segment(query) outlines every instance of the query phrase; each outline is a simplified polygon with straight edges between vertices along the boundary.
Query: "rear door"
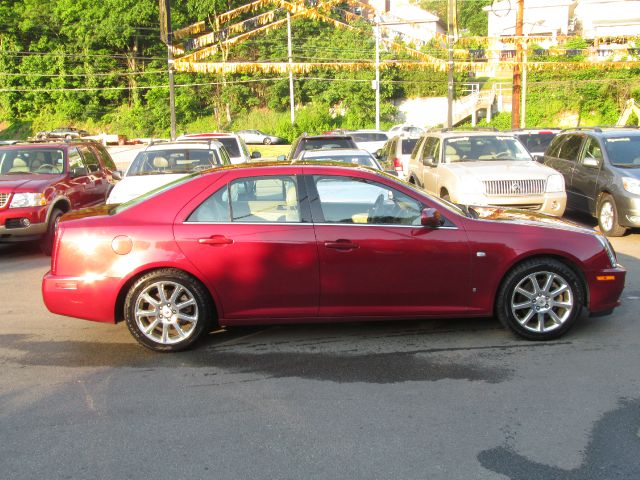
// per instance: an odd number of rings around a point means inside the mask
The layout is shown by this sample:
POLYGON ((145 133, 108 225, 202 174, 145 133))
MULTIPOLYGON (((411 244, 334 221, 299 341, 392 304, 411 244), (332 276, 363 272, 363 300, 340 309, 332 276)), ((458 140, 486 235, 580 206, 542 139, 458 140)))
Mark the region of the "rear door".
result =
POLYGON ((318 256, 314 231, 307 204, 299 201, 306 196, 304 186, 296 175, 242 176, 242 171, 225 175, 223 185, 216 184, 199 196, 178 216, 183 218, 174 225, 175 238, 183 252, 199 270, 213 292, 222 315, 227 320, 248 320, 259 323, 260 319, 311 317, 317 316, 319 289, 318 256))

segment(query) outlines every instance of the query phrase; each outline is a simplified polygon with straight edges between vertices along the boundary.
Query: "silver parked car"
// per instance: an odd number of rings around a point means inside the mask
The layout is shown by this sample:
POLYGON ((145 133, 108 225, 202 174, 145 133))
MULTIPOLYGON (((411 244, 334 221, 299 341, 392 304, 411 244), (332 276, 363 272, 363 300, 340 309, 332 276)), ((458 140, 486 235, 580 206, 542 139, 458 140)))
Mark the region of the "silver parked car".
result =
POLYGON ((240 130, 235 133, 239 136, 244 140, 246 144, 262 144, 266 145, 273 144, 284 144, 289 143, 284 139, 277 136, 267 134, 258 130, 240 130))

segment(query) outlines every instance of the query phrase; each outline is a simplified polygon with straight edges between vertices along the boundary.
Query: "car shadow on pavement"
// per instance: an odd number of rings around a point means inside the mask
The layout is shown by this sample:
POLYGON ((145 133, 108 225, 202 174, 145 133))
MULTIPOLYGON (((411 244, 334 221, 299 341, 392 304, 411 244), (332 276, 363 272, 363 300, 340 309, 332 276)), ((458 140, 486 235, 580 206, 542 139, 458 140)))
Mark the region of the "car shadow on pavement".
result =
POLYGON ((45 268, 50 265, 51 258, 42 253, 37 242, 24 242, 26 243, 4 244, 0 244, 0 268, 2 272, 13 272, 41 266, 45 268))

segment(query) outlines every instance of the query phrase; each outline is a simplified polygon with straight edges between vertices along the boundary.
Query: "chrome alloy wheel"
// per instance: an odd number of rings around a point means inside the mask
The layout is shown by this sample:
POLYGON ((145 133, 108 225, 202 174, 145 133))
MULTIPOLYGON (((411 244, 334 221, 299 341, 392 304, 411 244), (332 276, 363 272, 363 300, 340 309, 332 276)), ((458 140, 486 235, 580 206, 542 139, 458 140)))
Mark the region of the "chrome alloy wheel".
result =
POLYGON ((606 201, 601 205, 600 212, 600 223, 603 229, 608 232, 612 230, 614 225, 614 211, 613 206, 610 202, 606 201))
POLYGON ((170 281, 160 281, 147 286, 137 297, 135 305, 135 321, 140 331, 148 338, 157 344, 169 345, 179 343, 190 337, 195 330, 199 315, 197 303, 192 292, 183 285, 170 281))
POLYGON ((570 317, 574 307, 574 299, 572 290, 566 280, 555 272, 541 271, 526 276, 518 283, 513 291, 510 307, 513 315, 522 327, 532 332, 548 332, 558 329, 570 317))

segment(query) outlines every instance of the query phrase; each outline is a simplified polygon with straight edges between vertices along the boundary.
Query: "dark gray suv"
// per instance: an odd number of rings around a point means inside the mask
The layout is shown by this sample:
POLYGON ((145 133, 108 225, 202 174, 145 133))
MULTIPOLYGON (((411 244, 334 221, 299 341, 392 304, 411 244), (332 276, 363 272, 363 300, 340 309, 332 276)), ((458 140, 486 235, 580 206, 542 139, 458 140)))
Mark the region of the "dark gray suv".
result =
POLYGON ((556 136, 544 155, 544 163, 560 172, 564 175, 567 195, 567 208, 588 213, 597 218, 600 230, 608 236, 622 236, 628 228, 640 227, 640 131, 636 128, 606 128, 593 127, 565 130, 556 136))

